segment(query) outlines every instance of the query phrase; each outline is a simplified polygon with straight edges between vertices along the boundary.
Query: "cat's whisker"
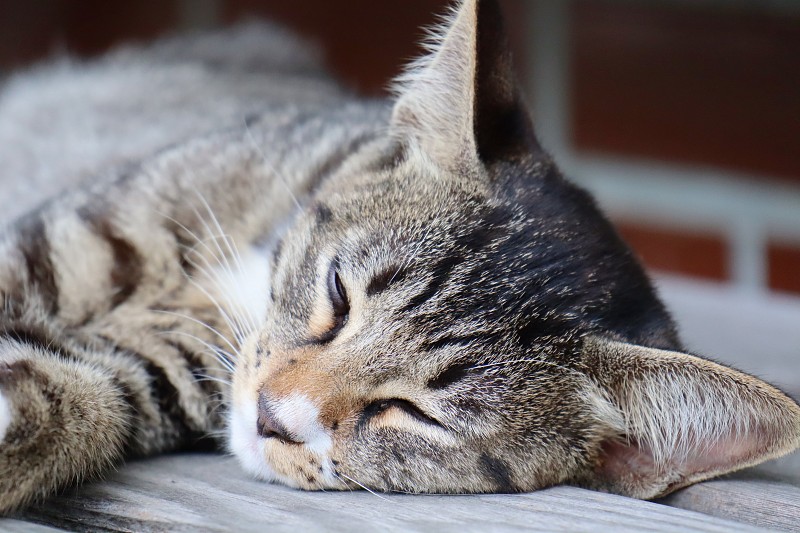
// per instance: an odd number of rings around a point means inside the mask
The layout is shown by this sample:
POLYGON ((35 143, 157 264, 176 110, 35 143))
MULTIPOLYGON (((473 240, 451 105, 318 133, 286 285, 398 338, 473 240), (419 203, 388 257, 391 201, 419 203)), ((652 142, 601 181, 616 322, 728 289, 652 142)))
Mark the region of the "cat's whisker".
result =
POLYGON ((165 336, 170 335, 179 335, 187 337, 201 344, 227 369, 232 373, 234 370, 234 363, 237 358, 229 352, 217 346, 212 345, 200 338, 187 332, 176 330, 175 331, 161 332, 156 334, 165 336))
POLYGON ((208 290, 195 280, 190 278, 189 282, 207 297, 216 308, 225 322, 232 332, 235 340, 240 347, 242 345, 246 336, 242 330, 242 326, 235 321, 235 319, 230 317, 224 308, 208 290))
MULTIPOLYGON (((257 330, 261 321, 257 317, 252 314, 252 310, 246 306, 241 305, 241 303, 227 296, 226 298, 229 304, 248 326, 250 332, 257 330)), ((230 236, 223 234, 221 236, 225 241, 227 246, 232 249, 234 264, 240 274, 246 271, 242 263, 241 256, 235 243, 230 236)), ((235 282, 235 279, 232 278, 228 281, 235 282)))
POLYGON ((193 322, 207 329, 211 332, 215 334, 233 350, 231 351, 239 353, 237 349, 229 339, 215 328, 196 318, 182 313, 161 309, 155 309, 154 312, 173 316, 193 322))
POLYGON ((579 374, 579 372, 573 369, 552 362, 534 358, 527 359, 517 359, 474 366, 470 369, 476 370, 489 368, 509 366, 514 364, 527 363, 541 364, 541 365, 554 367, 572 374, 579 374))
MULTIPOLYGON (((192 211, 197 219, 202 225, 208 237, 207 239, 201 239, 196 233, 191 230, 184 224, 165 214, 161 215, 172 221, 194 238, 197 243, 203 244, 203 246, 214 259, 224 268, 230 269, 224 253, 216 241, 216 237, 204 218, 195 206, 192 206, 192 211), (217 249, 217 253, 205 243, 209 239, 213 241, 217 249)), ((196 187, 192 189, 198 197, 205 205, 209 212, 213 217, 213 213, 200 192, 199 192, 196 187)), ((194 171, 190 168, 184 165, 184 169, 190 174, 195 175, 194 171)))
MULTIPOLYGON (((241 305, 237 304, 225 290, 219 290, 228 306, 224 307, 214 298, 207 291, 202 285, 187 275, 187 278, 200 290, 208 297, 212 299, 218 310, 223 314, 228 325, 235 333, 240 342, 252 332, 258 329, 255 319, 248 313, 242 313, 241 305)), ((187 257, 187 261, 199 272, 215 285, 219 288, 218 278, 207 258, 202 255, 198 254, 198 256, 205 266, 198 263, 193 259, 187 257)), ((231 283, 234 281, 233 273, 229 274, 231 283)))
MULTIPOLYGON (((221 236, 217 236, 197 209, 193 207, 195 215, 203 226, 207 235, 212 238, 212 241, 215 246, 218 253, 211 253, 226 274, 229 280, 236 279, 228 258, 228 257, 219 244, 219 238, 225 239, 225 236, 220 227, 221 236)), ((217 278, 216 277, 212 272, 207 274, 212 282, 217 278)), ((210 206, 205 202, 200 194, 195 191, 199 196, 201 201, 204 202, 208 210, 210 210, 210 206)))
POLYGON ((200 378, 195 380, 199 382, 206 381, 216 382, 224 385, 229 387, 233 384, 228 380, 226 380, 204 374, 196 374, 200 378))
MULTIPOLYGON (((244 323, 239 315, 235 313, 232 304, 227 308, 222 305, 201 283, 197 281, 191 276, 187 275, 187 278, 191 284, 205 295, 215 306, 220 313, 230 329, 232 330, 237 341, 241 345, 246 337, 256 328, 248 325, 244 323), (233 317, 227 312, 234 311, 233 317)), ((207 278, 214 280, 213 274, 201 265, 194 263, 192 259, 187 259, 191 265, 207 278)), ((200 256, 203 261, 207 264, 209 269, 213 268, 204 257, 200 256)), ((226 295, 224 291, 219 291, 223 294, 230 304, 230 297, 226 295)))
MULTIPOLYGON (((199 237, 199 236, 185 225, 173 217, 156 209, 156 213, 177 225, 181 229, 194 239, 196 243, 202 245, 213 257, 215 254, 211 248, 205 242, 213 238, 213 236, 204 239, 199 237)), ((184 248, 199 254, 195 249, 184 245, 184 248)))
MULTIPOLYGON (((216 241, 219 237, 211 235, 203 240, 183 224, 172 217, 166 214, 159 212, 160 215, 175 223, 192 237, 196 240, 196 245, 200 245, 205 248, 212 257, 222 266, 227 270, 229 276, 233 279, 233 275, 227 262, 223 263, 219 256, 208 246, 207 241, 211 240, 216 241)), ((199 265, 191 258, 191 254, 186 254, 186 259, 193 267, 197 269, 213 282, 216 278, 211 271, 212 267, 204 255, 199 253, 193 248, 186 247, 189 251, 202 259, 206 264, 208 269, 203 268, 199 265)), ((236 330, 233 326, 230 320, 226 317, 226 321, 231 329, 236 330)), ((196 217, 201 218, 199 213, 195 210, 196 217)), ((215 303, 220 311, 224 313, 223 309, 215 303)), ((252 329, 256 329, 251 323, 252 329)), ((187 275, 188 280, 192 278, 187 275)), ((208 226, 204 224, 208 231, 208 226)), ((237 335, 243 338, 243 335, 237 335)))
MULTIPOLYGON (((209 281, 215 286, 227 305, 223 307, 215 300, 215 304, 221 313, 225 314, 229 326, 236 331, 238 337, 243 339, 258 328, 258 323, 249 310, 236 301, 220 282, 223 275, 232 285, 235 281, 236 277, 229 266, 224 267, 224 272, 215 271, 213 267, 205 256, 197 254, 204 265, 199 264, 188 258, 189 263, 209 281)), ((227 239, 226 235, 210 237, 212 239, 227 239)), ((236 267, 241 272, 243 268, 240 262, 236 267)), ((202 291, 207 295, 209 293, 202 291)))
POLYGON ((343 478, 357 485, 366 491, 375 496, 387 502, 392 501, 387 498, 383 496, 372 490, 365 485, 346 475, 341 473, 333 472, 336 477, 343 478))
MULTIPOLYGON (((229 252, 229 256, 224 253, 219 245, 218 239, 214 241, 225 263, 225 267, 230 280, 232 281, 235 277, 230 266, 229 257, 234 261, 236 269, 240 272, 244 272, 244 267, 242 264, 242 259, 233 237, 225 233, 217 217, 209 204, 199 191, 195 192, 205 208, 209 217, 219 233, 219 237, 224 243, 229 252)), ((244 310, 248 317, 242 317, 249 319, 249 325, 251 329, 256 329, 257 322, 248 309, 244 310)), ((214 234, 203 219, 203 223, 209 233, 214 234)), ((195 214, 199 217, 201 216, 195 209, 195 214)))

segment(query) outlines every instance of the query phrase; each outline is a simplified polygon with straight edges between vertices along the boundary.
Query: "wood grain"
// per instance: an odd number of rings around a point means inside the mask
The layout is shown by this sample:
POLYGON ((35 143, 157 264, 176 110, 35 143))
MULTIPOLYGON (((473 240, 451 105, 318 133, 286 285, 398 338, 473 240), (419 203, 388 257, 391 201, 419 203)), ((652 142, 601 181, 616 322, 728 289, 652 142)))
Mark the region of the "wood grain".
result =
POLYGON ((107 480, 61 496, 27 513, 24 518, 56 527, 80 531, 101 530, 124 531, 331 531, 514 531, 522 529, 533 531, 631 532, 635 531, 737 532, 762 531, 756 527, 673 507, 570 487, 558 487, 528 494, 510 495, 447 496, 375 495, 365 492, 305 492, 253 481, 246 477, 233 459, 210 455, 177 455, 133 463, 107 480))
POLYGON ((723 479, 713 480, 690 487, 661 500, 664 504, 700 512, 740 522, 787 531, 800 532, 800 485, 794 485, 778 479, 770 479, 755 472, 748 471, 723 479))
POLYGON ((713 6, 707 2, 621 2, 613 0, 582 0, 571 3, 571 136, 577 149, 691 164, 719 166, 760 175, 774 176, 797 182, 800 178, 800 158, 795 141, 800 137, 800 101, 797 90, 800 80, 797 58, 800 53, 800 17, 794 13, 759 8, 760 1, 723 8, 724 1, 713 6))
POLYGON ((0 519, 0 530, 4 533, 51 533, 61 531, 61 529, 19 520, 11 519, 0 519))

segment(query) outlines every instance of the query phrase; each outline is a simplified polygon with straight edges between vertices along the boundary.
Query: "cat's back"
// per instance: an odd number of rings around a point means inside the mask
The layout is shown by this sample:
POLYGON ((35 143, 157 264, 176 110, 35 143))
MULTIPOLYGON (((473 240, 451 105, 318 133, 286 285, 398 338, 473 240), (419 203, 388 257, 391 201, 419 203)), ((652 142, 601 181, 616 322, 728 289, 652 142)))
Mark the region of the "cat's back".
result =
POLYGON ((89 179, 97 179, 111 168, 136 163, 161 148, 216 131, 244 125, 247 117, 267 111, 276 115, 298 107, 331 105, 344 97, 343 91, 325 74, 317 50, 287 31, 268 23, 249 23, 216 32, 168 37, 147 45, 125 46, 87 63, 63 57, 10 76, 0 89, 0 185, 1 221, 14 219, 45 199, 89 179))

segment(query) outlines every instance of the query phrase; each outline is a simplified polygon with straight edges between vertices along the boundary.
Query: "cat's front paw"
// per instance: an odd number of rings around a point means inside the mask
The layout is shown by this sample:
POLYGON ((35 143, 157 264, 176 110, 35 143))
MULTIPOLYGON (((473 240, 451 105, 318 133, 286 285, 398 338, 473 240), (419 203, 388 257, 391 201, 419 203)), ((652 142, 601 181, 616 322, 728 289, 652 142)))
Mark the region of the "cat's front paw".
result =
POLYGON ((37 433, 38 421, 35 417, 29 422, 23 415, 37 402, 30 402, 26 394, 31 375, 29 362, 23 360, 10 363, 0 362, 0 516, 8 514, 22 507, 32 500, 39 490, 40 481, 31 476, 34 456, 28 453, 32 438, 37 433))
POLYGON ((4 361, 0 360, 0 516, 7 515, 23 508, 83 479, 94 477, 108 469, 121 455, 128 429, 127 419, 119 415, 127 408, 107 373, 90 365, 82 365, 56 357, 45 357, 35 351, 25 358, 24 346, 17 347, 17 352, 3 352, 0 344, 0 357, 9 357, 4 361))

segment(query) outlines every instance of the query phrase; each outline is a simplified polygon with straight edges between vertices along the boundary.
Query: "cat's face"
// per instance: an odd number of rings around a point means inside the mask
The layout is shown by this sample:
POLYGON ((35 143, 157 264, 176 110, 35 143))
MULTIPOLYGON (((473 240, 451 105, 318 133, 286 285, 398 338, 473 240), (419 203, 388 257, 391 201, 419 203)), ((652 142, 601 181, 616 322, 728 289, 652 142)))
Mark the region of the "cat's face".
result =
POLYGON ((495 3, 466 0, 452 19, 449 31, 431 58, 410 76, 395 105, 387 136, 363 147, 322 186, 273 252, 270 298, 265 324, 242 347, 233 380, 231 446, 244 466, 259 477, 309 489, 358 487, 415 492, 497 492, 527 490, 567 481, 641 497, 651 497, 754 460, 783 450, 800 438, 800 410, 777 391, 767 393, 760 382, 690 356, 651 349, 679 349, 673 325, 638 264, 585 193, 566 183, 536 143, 512 79, 507 54, 498 47, 495 3), (718 414, 744 400, 756 402, 766 418, 750 426, 718 414), (798 433, 741 433, 777 421, 798 433), (708 385, 746 387, 735 397, 709 394, 708 385), (715 443, 724 438, 737 440, 730 452, 716 453, 715 443), (696 417, 698 401, 709 411, 709 421, 696 417), (497 70, 477 68, 481 61, 497 70), (707 454, 694 460, 698 448, 707 454))
MULTIPOLYGON (((599 425, 597 411, 609 408, 574 363, 580 331, 585 330, 572 301, 587 301, 587 289, 566 287, 552 269, 552 264, 576 253, 584 238, 576 239, 567 228, 544 223, 524 201, 547 203, 536 186, 518 198, 509 181, 502 194, 492 189, 479 167, 450 172, 435 168, 412 150, 387 160, 377 146, 378 163, 361 153, 362 167, 350 165, 334 178, 284 237, 274 256, 271 303, 265 327, 243 353, 236 379, 237 402, 257 407, 275 434, 266 439, 256 433, 258 419, 251 415, 249 432, 265 472, 286 483, 308 489, 360 484, 384 490, 468 492, 528 490, 563 480, 610 430, 599 425)), ((512 181, 549 180, 553 188, 568 188, 557 175, 542 177, 553 169, 545 161, 516 168, 512 181)))

